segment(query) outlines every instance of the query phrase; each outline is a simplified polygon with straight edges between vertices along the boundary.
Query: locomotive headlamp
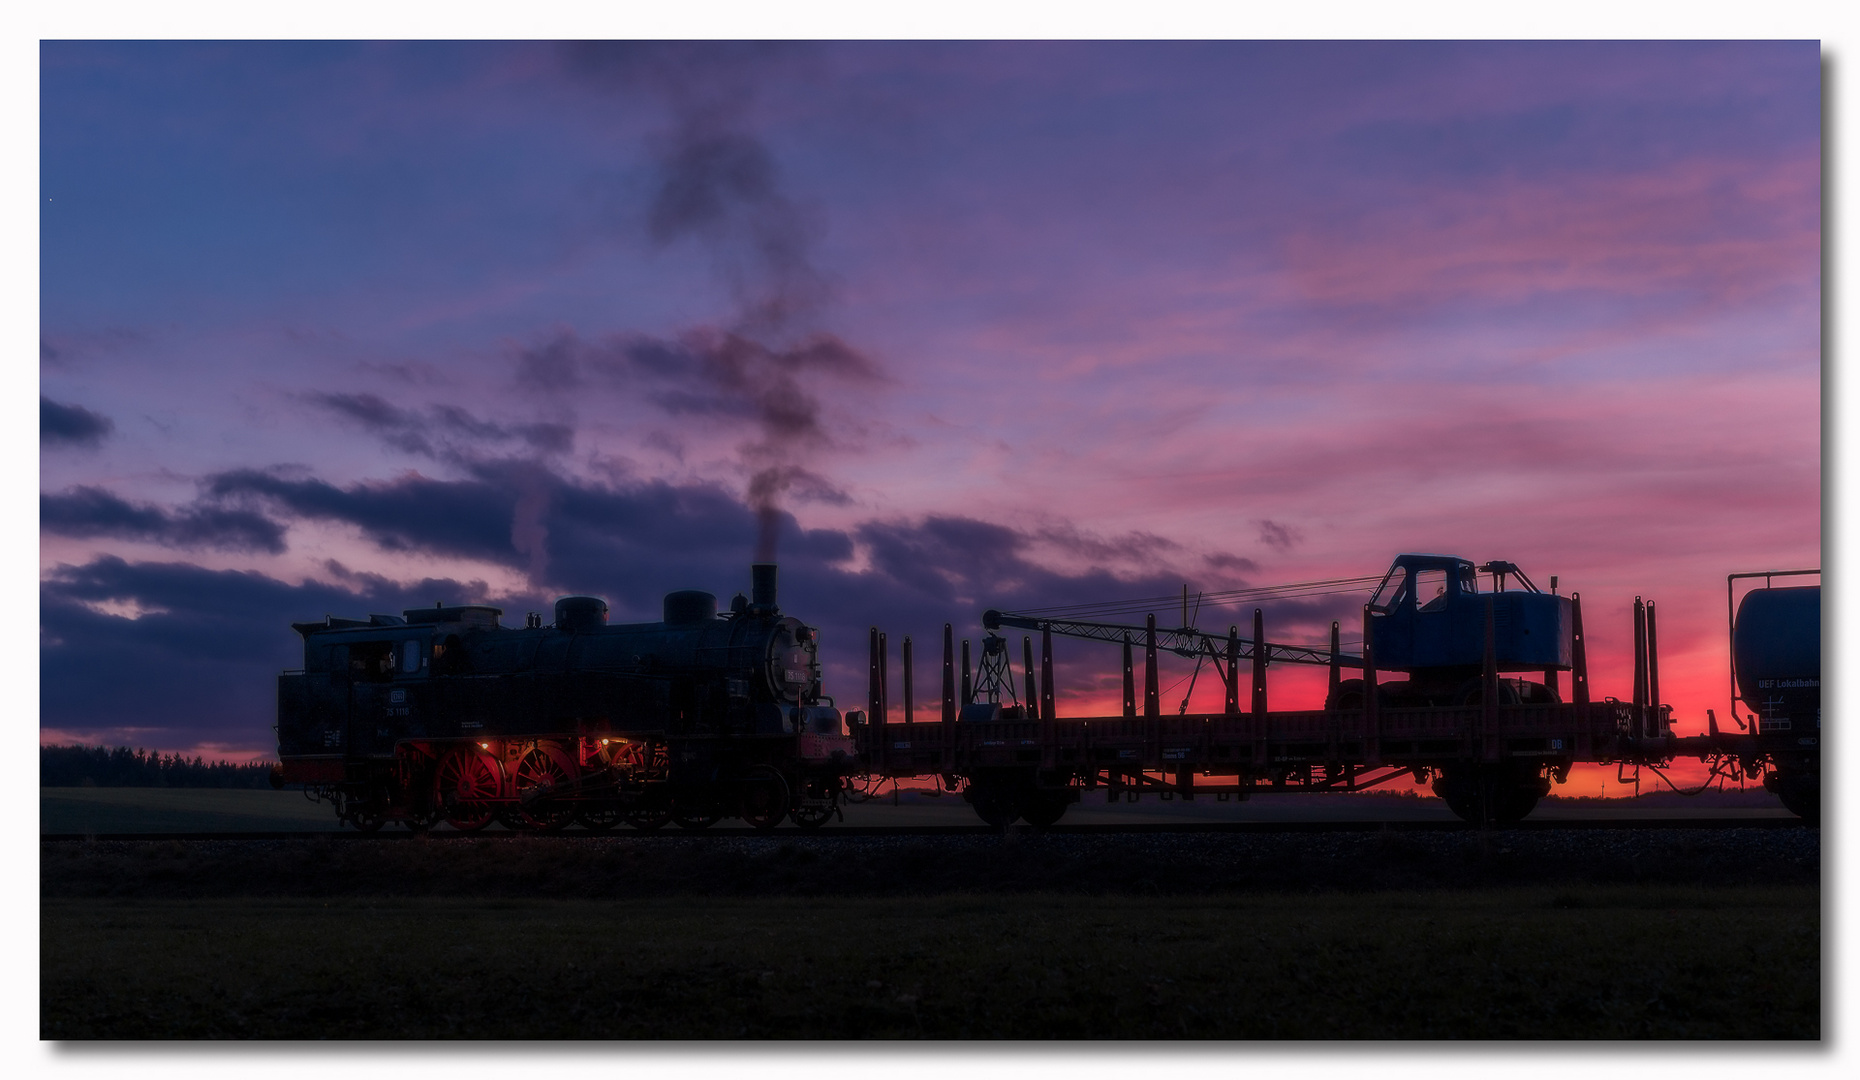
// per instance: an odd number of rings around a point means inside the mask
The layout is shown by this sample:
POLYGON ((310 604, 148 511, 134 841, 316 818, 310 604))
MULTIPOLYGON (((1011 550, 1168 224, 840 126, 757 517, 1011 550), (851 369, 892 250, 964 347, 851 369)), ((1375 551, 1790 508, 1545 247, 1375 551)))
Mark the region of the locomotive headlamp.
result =
POLYGON ((487 742, 481 742, 480 745, 482 749, 488 750, 489 746, 487 742))

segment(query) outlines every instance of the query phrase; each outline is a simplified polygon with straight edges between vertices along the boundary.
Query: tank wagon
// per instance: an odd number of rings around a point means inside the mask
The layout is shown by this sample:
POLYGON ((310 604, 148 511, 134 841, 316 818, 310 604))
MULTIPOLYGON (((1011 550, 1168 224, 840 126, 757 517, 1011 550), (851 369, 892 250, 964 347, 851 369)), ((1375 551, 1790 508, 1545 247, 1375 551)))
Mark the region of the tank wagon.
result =
MULTIPOLYGON (((1819 575, 1819 569, 1731 574, 1726 582, 1730 609, 1731 717, 1747 734, 1734 738, 1729 752, 1738 757, 1745 775, 1762 775, 1764 784, 1789 810, 1806 819, 1819 820, 1821 699, 1820 584, 1779 586, 1774 579, 1819 575), (1737 598, 1739 583, 1763 579, 1763 585, 1737 598)), ((1713 717, 1712 736, 1722 742, 1713 717)))
POLYGON ((855 771, 854 748, 832 699, 822 695, 817 630, 777 609, 775 565, 755 564, 750 597, 738 594, 723 613, 712 593, 689 590, 669 593, 659 622, 610 625, 605 601, 584 595, 557 600, 551 625, 532 612, 521 627, 503 626, 497 607, 466 605, 292 624, 304 642, 304 667, 279 676, 277 784, 298 783, 335 805, 339 819, 367 831, 394 820, 420 830, 442 820, 469 832, 499 820, 512 827, 556 830, 578 820, 590 829, 609 829, 623 821, 648 830, 670 822, 698 829, 730 816, 770 829, 786 818, 816 828, 836 813, 846 777, 855 771))

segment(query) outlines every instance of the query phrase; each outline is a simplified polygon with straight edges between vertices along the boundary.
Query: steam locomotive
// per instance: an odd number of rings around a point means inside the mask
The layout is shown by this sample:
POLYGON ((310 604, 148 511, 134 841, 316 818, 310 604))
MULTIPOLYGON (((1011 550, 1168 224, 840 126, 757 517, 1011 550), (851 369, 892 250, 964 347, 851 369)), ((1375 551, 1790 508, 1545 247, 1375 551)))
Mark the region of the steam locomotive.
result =
POLYGON ((855 748, 831 699, 822 695, 817 630, 778 611, 776 565, 754 564, 750 596, 737 595, 724 613, 711 593, 687 589, 666 594, 661 622, 609 625, 607 603, 593 596, 558 599, 551 626, 531 612, 522 628, 501 626, 501 609, 480 605, 422 607, 395 614, 292 624, 304 642, 304 667, 279 675, 277 785, 303 784, 312 796, 331 801, 340 820, 370 832, 393 820, 421 830, 442 821, 469 832, 499 821, 511 828, 557 830, 575 821, 598 832, 624 823, 650 830, 671 822, 696 830, 732 816, 765 830, 788 818, 808 829, 836 816, 847 777, 856 771, 855 748))

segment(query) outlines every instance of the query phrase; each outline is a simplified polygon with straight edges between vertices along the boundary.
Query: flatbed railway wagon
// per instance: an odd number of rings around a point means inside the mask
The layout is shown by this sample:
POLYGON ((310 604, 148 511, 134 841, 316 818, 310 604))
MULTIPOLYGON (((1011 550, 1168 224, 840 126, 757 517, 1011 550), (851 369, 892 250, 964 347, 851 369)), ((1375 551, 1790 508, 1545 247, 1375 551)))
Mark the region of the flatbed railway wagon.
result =
POLYGON ((1635 683, 1626 697, 1597 697, 1589 686, 1580 597, 1542 592, 1512 563, 1480 565, 1450 556, 1400 555, 1363 613, 1362 655, 1344 655, 1334 622, 1329 650, 1268 643, 1261 609, 1255 609, 1250 639, 1231 627, 1225 638, 1185 629, 1159 631, 1153 615, 1142 628, 988 612, 984 626, 1038 629, 1041 657, 1036 691, 1031 637, 1023 639, 1026 696, 1015 703, 1004 638, 984 639, 980 680, 970 676, 966 641, 958 690, 951 626, 944 626, 942 696, 937 718, 916 723, 906 641, 903 723, 891 712, 887 636, 872 629, 867 712, 848 716, 869 779, 940 778, 991 824, 1051 824, 1087 794, 1115 801, 1141 797, 1234 799, 1269 792, 1359 791, 1406 777, 1427 781, 1456 815, 1478 824, 1520 820, 1578 762, 1660 767, 1683 755, 1758 771, 1783 760, 1751 735, 1674 736, 1669 706, 1660 704, 1655 605, 1635 598, 1635 683), (1123 643, 1125 697, 1121 715, 1059 717, 1055 708, 1051 638, 1057 634, 1123 643), (1223 711, 1162 714, 1156 685, 1159 649, 1211 662, 1226 691, 1223 711), (1271 710, 1268 670, 1277 661, 1328 665, 1331 687, 1323 709, 1271 710), (1144 689, 1139 701, 1132 654, 1142 648, 1144 689), (1479 592, 1477 574, 1491 573, 1494 589, 1479 592))

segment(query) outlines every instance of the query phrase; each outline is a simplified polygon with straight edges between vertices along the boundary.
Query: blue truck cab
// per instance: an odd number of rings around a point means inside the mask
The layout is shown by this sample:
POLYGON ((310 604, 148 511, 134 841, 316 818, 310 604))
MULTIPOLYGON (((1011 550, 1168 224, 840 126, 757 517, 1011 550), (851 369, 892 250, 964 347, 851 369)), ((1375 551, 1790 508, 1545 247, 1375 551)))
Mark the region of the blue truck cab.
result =
POLYGON ((1370 630, 1378 669, 1414 672, 1482 667, 1484 660, 1486 606, 1492 605, 1497 666, 1502 671, 1568 670, 1572 663, 1572 610, 1569 598, 1541 592, 1514 564, 1496 561, 1480 566, 1460 557, 1429 554, 1399 554, 1371 600, 1370 630), (1479 574, 1491 573, 1493 590, 1480 593, 1479 574), (1518 588, 1505 589, 1506 577, 1515 578, 1518 588))

